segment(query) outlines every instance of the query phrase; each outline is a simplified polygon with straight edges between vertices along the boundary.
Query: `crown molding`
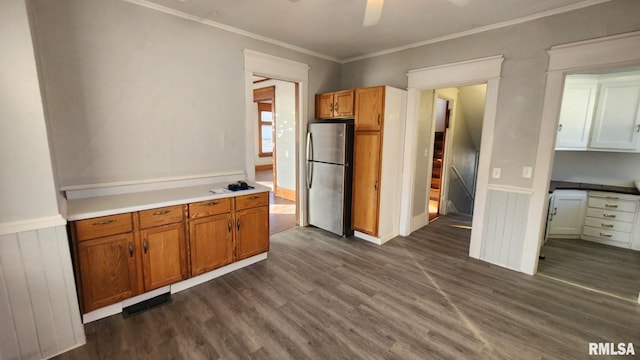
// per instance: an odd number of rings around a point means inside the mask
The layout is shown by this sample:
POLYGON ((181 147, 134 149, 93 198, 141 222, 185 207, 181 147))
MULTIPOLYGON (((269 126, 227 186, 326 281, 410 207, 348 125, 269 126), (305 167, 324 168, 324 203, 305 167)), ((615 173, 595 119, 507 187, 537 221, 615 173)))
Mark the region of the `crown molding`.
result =
POLYGON ((205 18, 196 16, 174 9, 170 8, 145 0, 125 0, 123 1, 161 12, 189 20, 236 34, 258 40, 292 50, 309 55, 334 62, 341 63, 339 59, 320 53, 284 42, 227 25, 205 18))

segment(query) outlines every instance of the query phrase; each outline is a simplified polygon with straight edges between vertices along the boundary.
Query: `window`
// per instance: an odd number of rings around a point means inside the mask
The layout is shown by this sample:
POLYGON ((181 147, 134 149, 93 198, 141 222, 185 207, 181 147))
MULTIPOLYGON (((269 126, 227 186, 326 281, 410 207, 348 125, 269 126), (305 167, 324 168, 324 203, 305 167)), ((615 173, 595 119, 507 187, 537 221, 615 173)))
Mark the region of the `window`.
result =
POLYGON ((272 156, 273 150, 273 117, 272 104, 264 102, 258 102, 259 142, 259 157, 268 157, 272 156))

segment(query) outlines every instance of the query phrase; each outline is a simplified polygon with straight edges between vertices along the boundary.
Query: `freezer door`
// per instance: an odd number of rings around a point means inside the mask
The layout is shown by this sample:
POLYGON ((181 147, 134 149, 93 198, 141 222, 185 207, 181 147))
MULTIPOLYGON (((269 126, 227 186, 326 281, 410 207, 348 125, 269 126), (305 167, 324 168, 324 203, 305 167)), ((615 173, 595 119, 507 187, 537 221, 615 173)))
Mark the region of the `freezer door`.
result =
POLYGON ((313 176, 309 190, 308 198, 309 204, 309 223, 312 225, 339 235, 344 235, 344 191, 345 167, 340 165, 313 162, 313 176))
POLYGON ((346 157, 347 135, 347 124, 343 123, 313 123, 309 125, 309 133, 307 137, 307 150, 308 160, 312 161, 337 164, 344 164, 346 157))

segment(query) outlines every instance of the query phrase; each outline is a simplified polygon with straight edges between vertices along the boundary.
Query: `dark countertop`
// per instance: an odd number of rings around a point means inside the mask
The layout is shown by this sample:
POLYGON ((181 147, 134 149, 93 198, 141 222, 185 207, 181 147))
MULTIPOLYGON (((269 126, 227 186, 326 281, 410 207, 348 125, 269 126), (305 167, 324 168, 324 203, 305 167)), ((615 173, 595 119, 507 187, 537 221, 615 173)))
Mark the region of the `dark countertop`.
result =
POLYGON ((600 191, 611 192, 634 195, 640 195, 640 191, 634 187, 625 187, 605 185, 583 183, 579 183, 559 181, 555 181, 551 180, 550 185, 549 192, 553 192, 554 190, 561 189, 586 190, 591 190, 600 191))

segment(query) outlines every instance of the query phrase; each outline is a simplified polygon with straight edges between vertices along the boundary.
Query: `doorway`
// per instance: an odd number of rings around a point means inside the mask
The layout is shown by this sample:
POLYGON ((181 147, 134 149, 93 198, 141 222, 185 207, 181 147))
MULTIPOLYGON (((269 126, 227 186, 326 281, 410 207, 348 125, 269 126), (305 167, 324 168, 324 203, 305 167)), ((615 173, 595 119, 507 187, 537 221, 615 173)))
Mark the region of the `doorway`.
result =
POLYGON ((270 233, 274 234, 296 227, 297 210, 296 161, 296 120, 298 112, 298 84, 257 75, 253 75, 253 95, 255 119, 255 175, 257 183, 271 188, 270 195, 270 233))
MULTIPOLYGON (((450 88, 437 89, 433 91, 433 110, 431 142, 431 167, 428 196, 429 221, 433 221, 440 215, 455 216, 458 222, 470 229, 472 220, 478 174, 483 122, 484 118, 487 84, 479 84, 450 88)), ((423 101, 431 101, 428 97, 422 96, 423 101)))

